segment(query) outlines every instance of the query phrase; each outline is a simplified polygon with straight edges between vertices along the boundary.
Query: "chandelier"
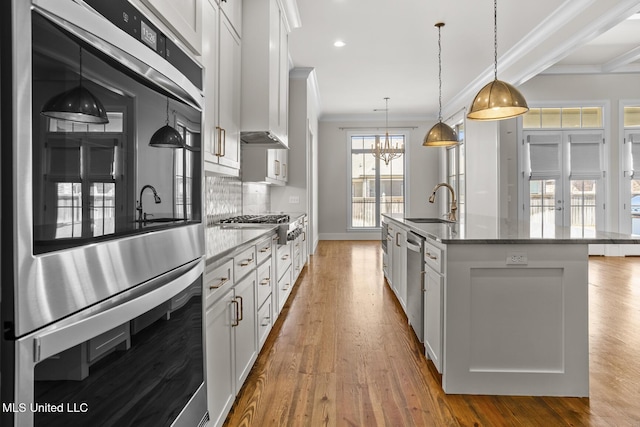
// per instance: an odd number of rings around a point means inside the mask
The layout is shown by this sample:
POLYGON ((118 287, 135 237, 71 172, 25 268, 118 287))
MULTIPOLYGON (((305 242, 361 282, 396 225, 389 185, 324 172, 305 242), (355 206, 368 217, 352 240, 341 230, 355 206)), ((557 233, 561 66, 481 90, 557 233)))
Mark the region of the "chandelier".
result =
POLYGON ((372 153, 374 157, 384 162, 388 166, 391 161, 402 156, 402 150, 400 150, 397 142, 393 148, 392 146, 388 130, 388 105, 389 97, 385 97, 385 135, 384 142, 381 141, 379 135, 375 135, 375 144, 371 146, 373 151, 372 153))

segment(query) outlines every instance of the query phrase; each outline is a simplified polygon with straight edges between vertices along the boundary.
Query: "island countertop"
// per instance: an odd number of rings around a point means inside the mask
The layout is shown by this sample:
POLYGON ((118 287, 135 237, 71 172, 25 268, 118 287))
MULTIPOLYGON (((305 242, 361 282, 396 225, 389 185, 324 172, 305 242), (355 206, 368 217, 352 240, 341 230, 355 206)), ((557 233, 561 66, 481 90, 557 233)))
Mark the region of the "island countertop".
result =
POLYGON ((428 218, 428 215, 412 215, 409 219, 400 214, 382 214, 385 218, 399 223, 419 235, 447 244, 545 244, 559 243, 564 244, 640 244, 640 236, 636 236, 611 232, 596 231, 594 235, 586 236, 579 235, 577 230, 573 230, 569 227, 556 227, 552 236, 538 237, 530 235, 528 227, 522 224, 507 221, 503 219, 470 214, 466 214, 466 221, 453 223, 447 221, 428 223, 413 222, 411 218, 428 218))

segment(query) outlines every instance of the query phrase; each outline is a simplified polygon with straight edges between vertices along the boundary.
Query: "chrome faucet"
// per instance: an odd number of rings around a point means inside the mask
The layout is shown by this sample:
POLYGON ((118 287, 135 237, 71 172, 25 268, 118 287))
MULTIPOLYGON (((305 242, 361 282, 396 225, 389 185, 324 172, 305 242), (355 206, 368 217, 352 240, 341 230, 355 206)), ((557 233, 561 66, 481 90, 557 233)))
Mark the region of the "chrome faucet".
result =
POLYGON ((452 199, 451 203, 450 210, 447 215, 447 219, 454 222, 457 221, 456 215, 457 207, 456 199, 454 190, 452 186, 446 183, 439 183, 433 188, 432 193, 428 199, 429 203, 434 203, 436 194, 436 192, 439 188, 444 186, 448 188, 451 194, 451 199, 452 199))
POLYGON ((150 189, 153 193, 155 203, 157 204, 161 203, 161 200, 157 193, 156 189, 151 185, 144 185, 140 192, 139 200, 137 204, 136 209, 138 213, 138 221, 146 221, 147 214, 143 214, 142 199, 143 194, 146 189, 150 189))

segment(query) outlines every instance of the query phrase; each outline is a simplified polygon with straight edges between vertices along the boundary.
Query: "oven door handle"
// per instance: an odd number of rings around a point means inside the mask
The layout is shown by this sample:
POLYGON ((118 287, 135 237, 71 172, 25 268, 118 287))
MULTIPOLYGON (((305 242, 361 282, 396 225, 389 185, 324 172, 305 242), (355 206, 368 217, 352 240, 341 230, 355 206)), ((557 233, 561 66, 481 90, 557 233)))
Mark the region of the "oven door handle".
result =
POLYGON ((176 296, 194 283, 204 273, 204 260, 200 258, 181 267, 153 279, 109 300, 86 309, 62 321, 28 335, 19 341, 25 345, 25 356, 35 364, 42 360, 97 336, 141 315, 176 296))

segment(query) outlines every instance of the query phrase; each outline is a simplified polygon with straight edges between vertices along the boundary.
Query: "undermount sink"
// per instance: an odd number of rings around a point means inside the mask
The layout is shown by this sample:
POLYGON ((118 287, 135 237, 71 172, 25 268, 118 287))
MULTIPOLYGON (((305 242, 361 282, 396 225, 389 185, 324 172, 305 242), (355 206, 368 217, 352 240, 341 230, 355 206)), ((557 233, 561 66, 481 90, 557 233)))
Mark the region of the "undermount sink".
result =
POLYGON ((439 223, 450 224, 455 223, 452 221, 440 218, 405 218, 405 221, 409 221, 417 223, 439 223))

